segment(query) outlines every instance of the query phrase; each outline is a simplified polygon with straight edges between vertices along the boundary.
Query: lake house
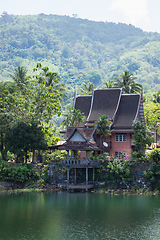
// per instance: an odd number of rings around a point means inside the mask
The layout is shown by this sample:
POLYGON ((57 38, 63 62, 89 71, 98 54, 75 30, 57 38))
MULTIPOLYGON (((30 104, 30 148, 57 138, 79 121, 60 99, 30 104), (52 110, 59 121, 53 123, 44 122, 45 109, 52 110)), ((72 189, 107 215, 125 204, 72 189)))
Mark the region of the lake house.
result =
POLYGON ((133 148, 133 137, 132 139, 133 131, 132 126, 134 122, 140 121, 144 123, 145 122, 144 118, 142 94, 123 94, 122 89, 118 88, 110 88, 106 89, 101 89, 93 90, 92 96, 75 96, 74 101, 74 109, 80 109, 87 119, 86 123, 81 123, 75 127, 71 127, 67 128, 66 133, 66 140, 63 144, 58 147, 59 150, 65 150, 74 152, 74 157, 81 159, 87 158, 87 152, 94 151, 99 152, 107 152, 111 156, 115 156, 120 157, 122 153, 126 153, 130 154, 133 148), (104 142, 100 141, 100 137, 97 133, 94 123, 98 120, 99 114, 102 115, 104 114, 108 116, 111 121, 111 135, 103 137, 103 141, 104 142), (77 157, 77 151, 79 154, 77 157))

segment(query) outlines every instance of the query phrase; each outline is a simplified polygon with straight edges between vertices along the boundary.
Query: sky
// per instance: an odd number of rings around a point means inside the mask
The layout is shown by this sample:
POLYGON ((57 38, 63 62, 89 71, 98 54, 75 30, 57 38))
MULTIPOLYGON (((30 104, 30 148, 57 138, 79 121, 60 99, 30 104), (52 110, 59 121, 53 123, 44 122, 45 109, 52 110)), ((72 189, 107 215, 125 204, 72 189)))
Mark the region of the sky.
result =
POLYGON ((133 25, 145 31, 160 32, 160 0, 26 0, 0 0, 0 16, 4 11, 10 14, 19 15, 38 14, 42 13, 47 14, 54 14, 72 16, 73 14, 77 14, 79 18, 87 19, 95 21, 104 21, 117 23, 119 22, 133 25))

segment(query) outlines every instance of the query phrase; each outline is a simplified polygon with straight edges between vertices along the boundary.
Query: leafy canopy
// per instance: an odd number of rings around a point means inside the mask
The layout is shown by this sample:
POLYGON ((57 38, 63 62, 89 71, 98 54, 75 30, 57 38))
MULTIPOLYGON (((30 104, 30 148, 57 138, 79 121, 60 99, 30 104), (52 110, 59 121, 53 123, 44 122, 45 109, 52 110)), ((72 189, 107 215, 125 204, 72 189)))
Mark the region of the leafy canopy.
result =
POLYGON ((153 138, 151 134, 146 132, 146 126, 141 122, 139 121, 133 124, 133 133, 134 131, 133 138, 133 142, 135 145, 135 150, 140 153, 143 153, 146 147, 146 145, 150 146, 153 141, 153 138))
POLYGON ((108 116, 104 114, 102 115, 99 114, 99 117, 97 123, 96 121, 94 125, 97 127, 97 133, 102 137, 107 136, 105 135, 110 135, 110 126, 112 122, 110 121, 108 116))

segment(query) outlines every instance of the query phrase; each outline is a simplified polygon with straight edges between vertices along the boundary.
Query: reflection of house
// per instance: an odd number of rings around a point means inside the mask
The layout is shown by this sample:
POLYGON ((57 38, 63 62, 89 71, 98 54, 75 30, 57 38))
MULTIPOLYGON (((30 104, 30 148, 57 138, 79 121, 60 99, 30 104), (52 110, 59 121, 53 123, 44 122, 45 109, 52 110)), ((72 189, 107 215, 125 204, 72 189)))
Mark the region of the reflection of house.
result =
MULTIPOLYGON (((143 103, 142 98, 142 94, 122 94, 122 89, 115 88, 103 89, 93 90, 92 96, 75 96, 74 107, 75 109, 79 109, 83 112, 87 119, 86 123, 80 123, 78 127, 71 127, 67 129, 66 138, 66 142, 61 146, 57 149, 73 150, 74 152, 78 151, 83 151, 87 152, 92 150, 95 151, 105 151, 114 156, 119 155, 123 152, 127 152, 130 153, 132 149, 132 136, 133 132, 132 127, 133 122, 139 121, 144 122, 143 103), (112 121, 111 128, 111 136, 106 136, 103 140, 103 144, 100 144, 100 137, 96 134, 96 130, 94 126, 94 122, 98 120, 99 114, 103 115, 104 114, 108 116, 112 121)), ((85 156, 81 153, 80 158, 82 158, 85 156)))

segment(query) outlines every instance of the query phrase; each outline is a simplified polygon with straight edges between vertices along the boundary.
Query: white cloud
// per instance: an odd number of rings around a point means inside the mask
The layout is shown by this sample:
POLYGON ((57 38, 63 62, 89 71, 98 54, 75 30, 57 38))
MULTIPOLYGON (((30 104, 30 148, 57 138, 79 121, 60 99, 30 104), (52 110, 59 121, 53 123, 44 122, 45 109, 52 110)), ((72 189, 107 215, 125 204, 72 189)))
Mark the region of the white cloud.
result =
POLYGON ((149 13, 147 7, 147 0, 113 0, 109 7, 109 10, 118 10, 126 17, 129 22, 129 23, 133 24, 137 24, 139 22, 143 20, 144 21, 147 23, 149 23, 149 19, 148 14, 149 13))

